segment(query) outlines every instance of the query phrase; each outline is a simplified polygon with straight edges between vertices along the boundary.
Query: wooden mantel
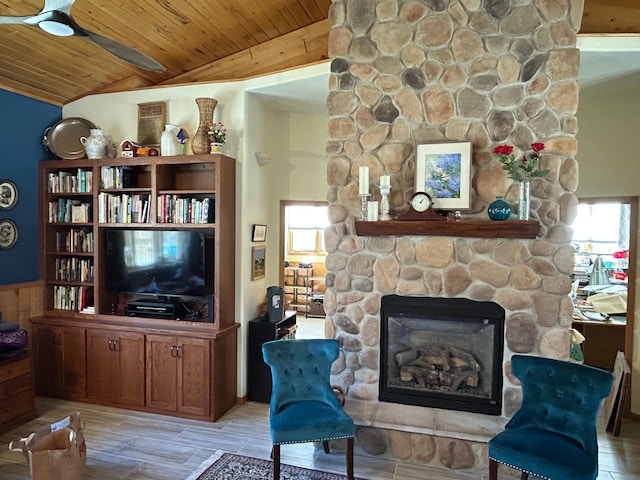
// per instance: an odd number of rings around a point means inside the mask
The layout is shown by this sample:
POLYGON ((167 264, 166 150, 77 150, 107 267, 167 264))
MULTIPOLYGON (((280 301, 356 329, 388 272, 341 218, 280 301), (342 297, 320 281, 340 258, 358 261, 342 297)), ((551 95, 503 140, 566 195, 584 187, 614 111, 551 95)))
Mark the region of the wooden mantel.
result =
POLYGON ((390 220, 392 221, 355 221, 355 229, 358 236, 412 235, 466 237, 489 238, 513 238, 534 239, 538 236, 540 228, 539 222, 534 220, 480 221, 408 221, 390 220))

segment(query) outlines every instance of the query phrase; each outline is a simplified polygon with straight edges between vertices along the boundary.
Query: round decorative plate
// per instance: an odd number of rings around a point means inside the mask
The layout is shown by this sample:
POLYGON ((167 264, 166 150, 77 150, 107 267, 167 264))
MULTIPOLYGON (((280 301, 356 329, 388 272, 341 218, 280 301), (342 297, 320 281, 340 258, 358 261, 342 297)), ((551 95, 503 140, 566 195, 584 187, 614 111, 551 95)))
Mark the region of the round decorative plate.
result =
POLYGON ((6 220, 0 220, 0 249, 7 249, 12 247, 16 243, 18 236, 18 232, 16 224, 13 221, 5 219, 6 220))
POLYGON ((93 123, 88 120, 78 117, 69 117, 61 120, 45 131, 43 143, 52 153, 64 159, 76 159, 85 157, 85 149, 80 140, 81 137, 88 137, 91 129, 97 128, 93 123))

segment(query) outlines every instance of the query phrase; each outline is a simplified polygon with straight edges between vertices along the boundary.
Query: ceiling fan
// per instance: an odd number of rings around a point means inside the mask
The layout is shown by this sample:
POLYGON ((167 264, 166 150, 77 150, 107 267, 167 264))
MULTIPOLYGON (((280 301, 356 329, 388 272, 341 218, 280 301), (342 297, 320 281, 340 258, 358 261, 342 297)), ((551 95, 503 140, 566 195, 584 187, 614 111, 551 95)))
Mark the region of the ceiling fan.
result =
POLYGON ((160 63, 130 47, 116 41, 87 30, 79 26, 72 17, 70 11, 75 0, 45 0, 44 8, 37 14, 32 16, 0 16, 0 24, 22 24, 39 28, 46 32, 56 36, 77 36, 94 43, 105 50, 125 61, 143 69, 156 72, 165 72, 164 68, 160 63))

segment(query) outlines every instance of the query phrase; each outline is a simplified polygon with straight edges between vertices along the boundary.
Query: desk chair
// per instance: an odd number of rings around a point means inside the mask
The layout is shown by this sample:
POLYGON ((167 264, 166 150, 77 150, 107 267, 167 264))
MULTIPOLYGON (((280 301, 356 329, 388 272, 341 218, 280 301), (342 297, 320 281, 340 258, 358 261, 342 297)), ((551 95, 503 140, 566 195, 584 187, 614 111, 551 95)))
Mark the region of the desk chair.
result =
POLYGON ((270 366, 272 375, 272 393, 270 401, 270 430, 273 446, 272 452, 274 480, 280 479, 280 446, 284 444, 322 441, 325 453, 329 452, 329 440, 347 438, 348 442, 346 455, 348 480, 353 480, 354 425, 352 420, 344 411, 340 402, 330 384, 330 372, 332 363, 338 358, 339 345, 337 340, 309 339, 311 340, 280 340, 263 343, 262 349, 265 362, 270 366))
POLYGON ((498 462, 522 471, 521 480, 525 480, 532 474, 551 480, 595 480, 598 473, 598 452, 596 426, 596 418, 603 398, 609 394, 613 379, 610 373, 590 366, 533 356, 514 355, 511 362, 513 374, 521 381, 523 398, 521 407, 506 425, 505 430, 489 441, 489 480, 497 480, 498 462))

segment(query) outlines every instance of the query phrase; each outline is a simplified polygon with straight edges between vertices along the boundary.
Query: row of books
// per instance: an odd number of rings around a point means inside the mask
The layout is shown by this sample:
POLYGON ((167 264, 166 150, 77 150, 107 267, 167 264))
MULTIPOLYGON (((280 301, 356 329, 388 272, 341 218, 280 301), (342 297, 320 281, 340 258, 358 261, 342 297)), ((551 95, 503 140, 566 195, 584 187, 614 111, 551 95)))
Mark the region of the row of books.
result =
POLYGON ((93 261, 91 259, 71 258, 59 258, 61 257, 55 259, 55 279, 58 281, 71 281, 92 282, 94 275, 93 261))
POLYGON ((48 221, 51 223, 90 223, 92 216, 92 209, 91 204, 71 199, 59 199, 56 201, 50 201, 48 204, 48 221))
POLYGON ((72 173, 67 171, 52 172, 48 174, 48 192, 53 193, 89 193, 93 191, 93 170, 88 170, 78 169, 77 172, 72 173))
POLYGON ((101 169, 101 185, 103 189, 131 188, 136 186, 136 172, 132 167, 124 166, 116 166, 112 167, 108 166, 103 166, 101 169))
POLYGON ((54 285, 53 290, 54 295, 53 302, 53 308, 63 310, 83 310, 87 307, 93 305, 93 287, 86 287, 54 285))
POLYGON ((66 231, 56 231, 56 251, 59 252, 86 253, 94 253, 93 232, 83 229, 75 229, 73 228, 66 231))
POLYGON ((214 220, 214 210, 215 204, 213 198, 207 198, 199 199, 191 197, 182 198, 176 195, 159 195, 157 199, 157 219, 158 223, 173 223, 177 224, 200 223, 212 223, 214 220))
POLYGON ((149 223, 149 194, 137 194, 133 195, 125 194, 110 194, 102 192, 99 195, 98 215, 100 223, 149 223))

